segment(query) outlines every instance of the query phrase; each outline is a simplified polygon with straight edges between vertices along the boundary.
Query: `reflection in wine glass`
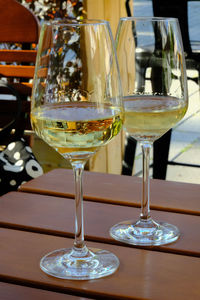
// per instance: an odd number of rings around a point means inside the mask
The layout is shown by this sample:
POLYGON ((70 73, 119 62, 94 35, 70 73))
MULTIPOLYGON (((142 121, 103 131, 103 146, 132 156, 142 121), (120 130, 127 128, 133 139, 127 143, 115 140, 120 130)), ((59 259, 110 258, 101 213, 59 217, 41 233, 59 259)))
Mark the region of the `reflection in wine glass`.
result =
POLYGON ((111 236, 117 240, 127 243, 137 245, 160 245, 174 242, 180 235, 178 228, 165 222, 157 222, 152 219, 150 215, 149 202, 149 162, 150 150, 154 141, 158 139, 183 118, 187 110, 188 102, 188 98, 184 55, 181 36, 178 21, 171 18, 154 18, 150 17, 136 18, 122 18, 119 23, 116 39, 117 52, 123 89, 125 112, 125 128, 127 132, 141 144, 143 157, 143 178, 141 210, 139 221, 125 221, 115 225, 110 230, 111 236))
POLYGON ((75 237, 74 246, 69 249, 60 249, 52 252, 43 257, 40 263, 41 269, 48 274, 59 278, 76 279, 90 279, 102 277, 111 274, 118 268, 119 262, 117 257, 108 251, 99 249, 88 249, 85 244, 84 239, 83 218, 82 173, 86 162, 99 148, 107 143, 118 134, 121 129, 124 115, 120 82, 113 40, 108 22, 104 21, 85 20, 80 21, 55 21, 43 24, 41 31, 35 73, 32 98, 31 117, 32 126, 37 135, 60 153, 65 158, 69 160, 73 168, 75 180, 75 237))

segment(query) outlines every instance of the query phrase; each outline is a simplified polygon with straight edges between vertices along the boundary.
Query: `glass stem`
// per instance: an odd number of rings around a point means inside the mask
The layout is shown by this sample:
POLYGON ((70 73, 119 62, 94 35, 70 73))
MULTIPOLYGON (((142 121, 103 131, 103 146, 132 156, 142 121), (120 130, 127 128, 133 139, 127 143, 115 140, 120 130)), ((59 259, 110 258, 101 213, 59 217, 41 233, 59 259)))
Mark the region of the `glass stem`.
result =
POLYGON ((150 217, 150 207, 149 209, 150 203, 150 181, 149 172, 150 156, 150 152, 152 145, 152 143, 146 142, 141 142, 142 151, 143 159, 143 188, 142 193, 141 210, 140 219, 144 221, 148 220, 150 217))
POLYGON ((73 161, 72 165, 74 174, 75 182, 75 236, 74 247, 77 251, 82 249, 85 247, 84 238, 84 231, 83 212, 83 199, 82 180, 82 176, 84 168, 85 163, 84 161, 82 162, 74 163, 73 161))

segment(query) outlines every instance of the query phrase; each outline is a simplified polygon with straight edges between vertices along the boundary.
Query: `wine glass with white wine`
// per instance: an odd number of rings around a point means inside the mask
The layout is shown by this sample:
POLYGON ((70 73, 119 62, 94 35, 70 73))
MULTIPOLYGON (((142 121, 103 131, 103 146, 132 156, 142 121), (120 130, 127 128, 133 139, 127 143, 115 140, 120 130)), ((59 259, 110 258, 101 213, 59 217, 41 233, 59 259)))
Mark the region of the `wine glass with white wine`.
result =
POLYGON ((41 269, 48 274, 59 278, 83 280, 103 277, 112 274, 119 267, 119 259, 109 251, 99 249, 87 248, 84 241, 82 175, 85 163, 100 147, 105 145, 119 133, 122 127, 124 115, 122 99, 121 85, 114 44, 109 24, 105 21, 95 20, 67 21, 55 21, 44 23, 41 30, 36 64, 31 107, 31 123, 36 134, 71 163, 74 172, 75 184, 75 239, 72 248, 55 250, 44 256, 40 262, 41 269))
POLYGON ((122 83, 125 112, 125 129, 129 135, 136 139, 140 144, 142 148, 143 160, 143 179, 141 209, 141 213, 138 220, 128 220, 115 225, 110 229, 110 233, 113 238, 122 242, 137 245, 147 246, 168 244, 177 240, 180 234, 178 228, 174 225, 152 219, 150 214, 149 189, 150 191, 149 168, 150 151, 154 141, 158 139, 177 124, 184 116, 187 110, 188 104, 188 99, 186 71, 182 41, 179 25, 177 19, 169 18, 139 17, 138 18, 130 17, 120 19, 116 37, 116 41, 117 53, 122 83))

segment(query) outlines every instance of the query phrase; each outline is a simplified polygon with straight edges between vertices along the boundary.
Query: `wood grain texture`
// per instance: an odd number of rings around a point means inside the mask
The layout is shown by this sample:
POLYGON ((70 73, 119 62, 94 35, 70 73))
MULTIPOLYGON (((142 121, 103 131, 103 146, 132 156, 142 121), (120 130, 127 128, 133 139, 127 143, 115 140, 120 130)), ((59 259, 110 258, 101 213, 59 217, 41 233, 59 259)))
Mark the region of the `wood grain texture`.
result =
MULTIPOLYGON (((83 178, 83 185, 84 199, 129 206, 140 207, 142 184, 141 178, 135 177, 91 172, 85 171, 83 178)), ((151 209, 161 210, 200 215, 200 204, 199 199, 200 189, 200 185, 183 183, 152 179, 150 185, 151 209)), ((26 183, 19 188, 20 191, 68 197, 74 197, 74 182, 72 170, 56 169, 40 177, 26 183)))
POLYGON ((1 31, 0 38, 0 42, 4 42, 19 43, 23 42, 30 43, 37 43, 39 35, 39 23, 37 19, 32 12, 27 9, 22 5, 18 2, 14 0, 6 0, 6 6, 5 4, 5 0, 0 0, 0 25, 1 31))
POLYGON ((12 50, 0 49, 0 59, 1 61, 10 62, 31 62, 35 63, 36 55, 37 54, 36 50, 12 50))
POLYGON ((129 299, 170 300, 174 299, 179 300, 199 300, 200 294, 199 284, 200 268, 200 262, 199 258, 157 252, 99 243, 88 242, 88 246, 98 248, 110 250, 117 255, 120 261, 120 267, 113 275, 98 280, 80 281, 65 280, 57 279, 47 275, 40 270, 39 265, 40 258, 49 251, 60 248, 71 247, 73 242, 71 239, 20 231, 4 229, 0 229, 0 239, 1 243, 0 252, 0 278, 13 280, 18 284, 28 284, 37 287, 58 292, 79 294, 81 296, 104 299, 108 298, 117 299, 129 299))
MULTIPOLYGON (((74 224, 75 204, 73 199, 40 195, 36 194, 12 192, 0 198, 0 226, 19 229, 24 229, 31 231, 63 236, 74 237, 74 224)), ((109 236, 109 229, 115 224, 124 220, 137 220, 139 216, 140 210, 132 207, 123 206, 93 202, 84 201, 84 212, 85 236, 87 240, 98 241, 113 244, 122 244, 115 241, 109 236)), ((160 247, 150 247, 151 250, 176 253, 200 257, 200 241, 199 237, 200 227, 200 217, 196 216, 152 210, 151 215, 156 220, 169 222, 177 226, 181 232, 181 238, 175 243, 160 247)))
POLYGON ((109 228, 119 221, 138 218, 140 210, 134 207, 130 200, 123 202, 124 196, 132 197, 140 194, 139 187, 141 183, 141 178, 89 172, 85 172, 84 183, 86 194, 90 201, 84 200, 85 239, 88 247, 106 249, 116 254, 120 261, 119 269, 110 276, 96 280, 83 281, 61 280, 48 276, 39 269, 39 262, 42 256, 55 249, 72 247, 74 240, 74 214, 75 206, 74 199, 68 195, 73 193, 73 176, 71 170, 58 169, 50 172, 21 186, 21 191, 8 193, 0 198, 0 281, 47 290, 54 292, 98 299, 104 299, 177 300, 200 300, 199 280, 200 276, 200 241, 199 237, 200 227, 198 194, 200 189, 199 185, 187 184, 156 180, 152 180, 153 193, 156 201, 153 205, 157 205, 157 210, 152 210, 151 214, 156 220, 167 221, 179 227, 181 234, 180 238, 174 243, 158 247, 147 247, 141 248, 117 242, 109 236, 109 228), (176 212, 182 206, 181 213, 176 212), (167 209, 174 212, 163 211, 167 209), (26 187, 29 193, 25 193, 26 187), (164 201, 161 206, 160 201, 164 201))
POLYGON ((35 67, 33 66, 23 66, 5 65, 0 65, 0 76, 3 77, 7 77, 11 78, 15 77, 15 78, 19 77, 28 78, 33 78, 34 74, 35 67))
POLYGON ((80 300, 89 299, 76 296, 64 294, 48 291, 42 290, 37 288, 37 289, 20 285, 11 284, 3 282, 0 282, 0 296, 2 300, 53 300, 80 300))

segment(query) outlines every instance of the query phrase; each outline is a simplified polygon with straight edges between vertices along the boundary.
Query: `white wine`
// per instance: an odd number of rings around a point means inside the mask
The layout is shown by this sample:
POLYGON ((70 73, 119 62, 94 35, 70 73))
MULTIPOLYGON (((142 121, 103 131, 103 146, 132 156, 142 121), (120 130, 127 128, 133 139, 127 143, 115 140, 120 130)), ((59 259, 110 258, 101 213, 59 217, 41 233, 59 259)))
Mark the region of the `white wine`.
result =
POLYGON ((82 101, 84 102, 65 102, 45 105, 42 107, 34 109, 31 113, 31 121, 33 129, 37 134, 40 137, 52 147, 54 148, 66 158, 88 157, 96 151, 98 147, 105 145, 109 141, 116 135, 118 134, 121 129, 123 121, 123 117, 120 108, 109 105, 95 103, 82 101))
POLYGON ((137 140, 143 140, 154 141, 160 137, 182 119, 186 112, 187 108, 187 104, 179 99, 173 97, 161 96, 146 96, 143 95, 139 96, 124 97, 125 114, 125 128, 127 132, 137 140))

